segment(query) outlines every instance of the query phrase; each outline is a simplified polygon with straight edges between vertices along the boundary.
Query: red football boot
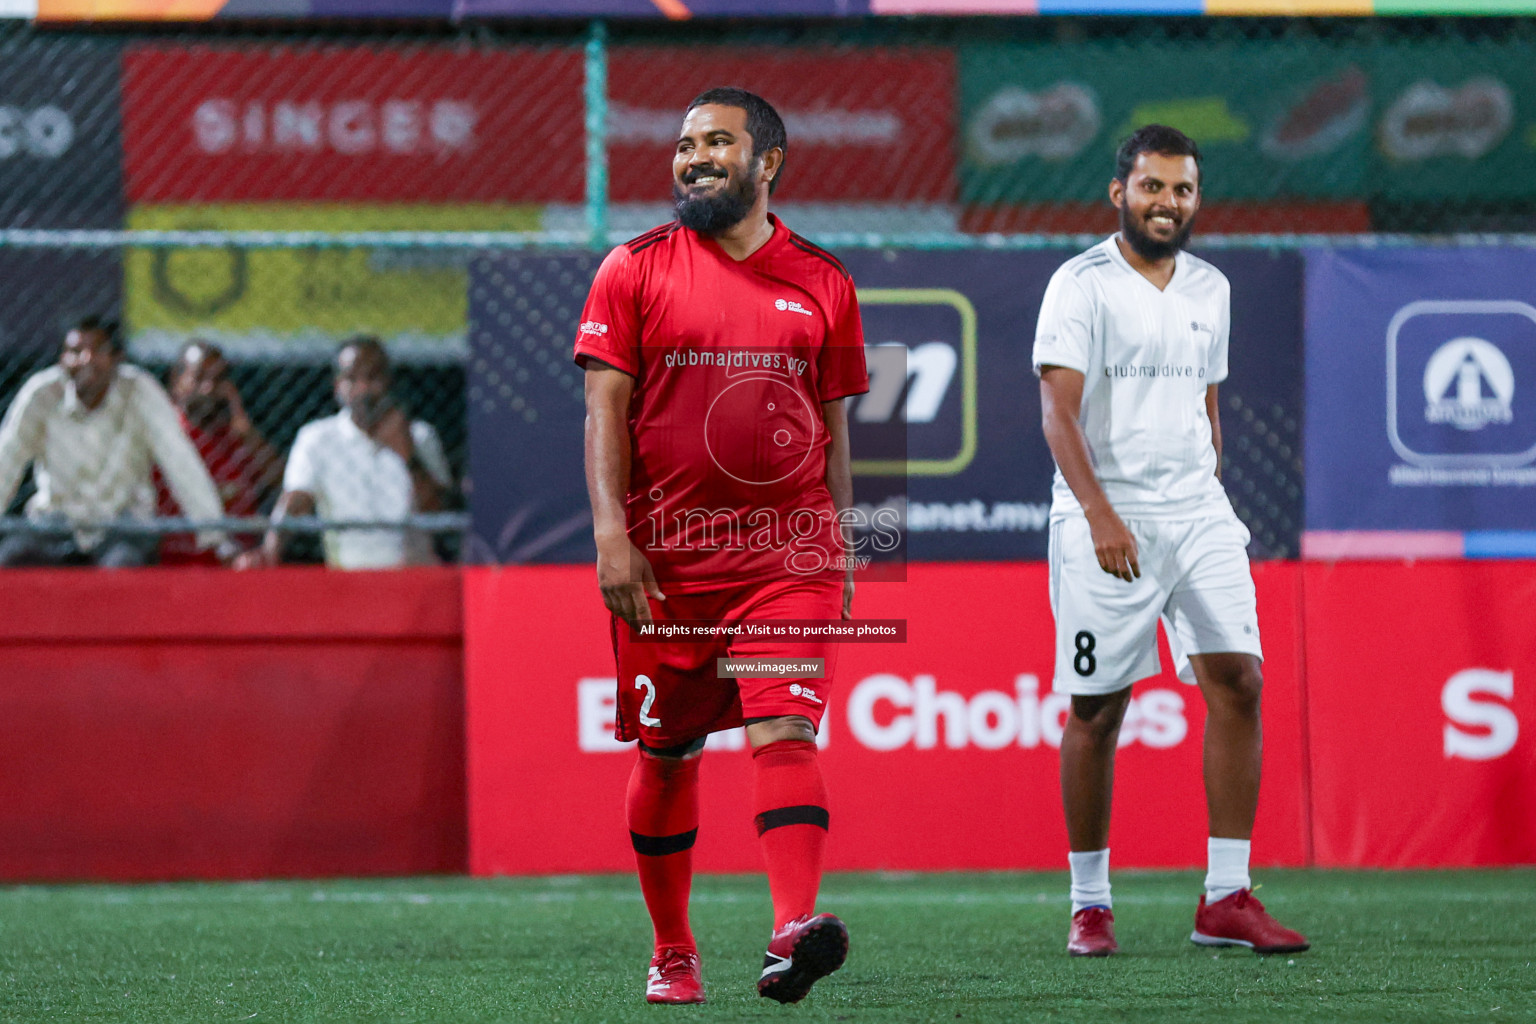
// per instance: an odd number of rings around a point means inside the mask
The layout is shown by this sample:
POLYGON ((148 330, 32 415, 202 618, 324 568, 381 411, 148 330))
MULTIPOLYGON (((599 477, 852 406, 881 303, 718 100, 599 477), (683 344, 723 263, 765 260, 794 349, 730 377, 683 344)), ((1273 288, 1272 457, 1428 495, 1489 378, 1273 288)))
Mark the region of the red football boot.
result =
POLYGON ((1262 954, 1302 952, 1309 948, 1309 941, 1297 932, 1284 927, 1268 914, 1263 905, 1247 888, 1236 892, 1208 906, 1204 895, 1200 896, 1191 941, 1204 946, 1244 946, 1262 954))
POLYGON ((804 998, 816 981, 840 968, 846 960, 848 949, 847 927, 837 918, 829 913, 792 920, 772 935, 764 960, 764 967, 757 985, 759 995, 783 1003, 795 1003, 804 998))
POLYGON ((702 982, 699 956, 695 950, 666 947, 656 951, 649 968, 646 992, 647 1003, 685 1004, 705 1003, 706 999, 702 982))
POLYGON ((1109 908, 1100 906, 1089 906, 1073 914, 1069 932, 1068 949, 1071 956, 1094 957, 1106 957, 1119 951, 1114 934, 1113 915, 1109 908))

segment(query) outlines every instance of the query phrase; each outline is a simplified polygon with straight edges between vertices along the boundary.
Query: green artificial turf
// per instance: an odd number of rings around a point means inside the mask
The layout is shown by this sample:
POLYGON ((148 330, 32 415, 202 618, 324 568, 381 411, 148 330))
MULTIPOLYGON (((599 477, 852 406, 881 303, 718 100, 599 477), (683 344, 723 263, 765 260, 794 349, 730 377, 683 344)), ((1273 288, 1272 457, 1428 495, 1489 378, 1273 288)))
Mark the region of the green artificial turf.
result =
POLYGON ((650 934, 634 881, 625 875, 482 881, 462 878, 217 884, 29 886, 0 889, 0 1019, 32 1021, 505 1021, 803 1020, 808 1021, 1536 1021, 1536 871, 1398 873, 1263 871, 1260 896, 1279 919, 1310 934, 1315 946, 1306 954, 1260 958, 1244 950, 1211 951, 1188 943, 1199 874, 1117 872, 1115 897, 1121 955, 1105 960, 1075 960, 1065 956, 1066 882, 1062 874, 833 875, 824 885, 822 908, 843 915, 851 930, 851 959, 797 1007, 759 1000, 753 988, 769 926, 767 890, 761 877, 703 877, 696 882, 694 915, 711 1003, 702 1007, 650 1007, 642 1001, 650 934))

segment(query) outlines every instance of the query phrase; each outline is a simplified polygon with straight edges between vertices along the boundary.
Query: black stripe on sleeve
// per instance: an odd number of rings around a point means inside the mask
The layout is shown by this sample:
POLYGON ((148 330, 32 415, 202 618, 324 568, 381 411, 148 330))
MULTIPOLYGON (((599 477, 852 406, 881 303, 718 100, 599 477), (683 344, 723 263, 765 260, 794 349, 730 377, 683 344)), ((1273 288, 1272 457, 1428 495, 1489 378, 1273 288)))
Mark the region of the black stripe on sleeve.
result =
POLYGON ((789 236, 789 241, 799 250, 824 261, 831 265, 846 280, 851 280, 851 276, 843 265, 836 257, 793 232, 789 236))
POLYGON ((647 836, 631 831, 630 834, 634 851, 640 855, 658 857, 685 851, 694 847, 698 830, 696 828, 687 832, 669 836, 657 837, 647 836))
POLYGON ((680 225, 673 224, 633 240, 625 245, 632 254, 637 254, 655 244, 671 236, 680 225))
POLYGON ((755 820, 756 829, 759 836, 772 829, 792 825, 812 825, 827 831, 829 824, 829 813, 826 808, 815 805, 796 805, 769 810, 756 815, 755 820))

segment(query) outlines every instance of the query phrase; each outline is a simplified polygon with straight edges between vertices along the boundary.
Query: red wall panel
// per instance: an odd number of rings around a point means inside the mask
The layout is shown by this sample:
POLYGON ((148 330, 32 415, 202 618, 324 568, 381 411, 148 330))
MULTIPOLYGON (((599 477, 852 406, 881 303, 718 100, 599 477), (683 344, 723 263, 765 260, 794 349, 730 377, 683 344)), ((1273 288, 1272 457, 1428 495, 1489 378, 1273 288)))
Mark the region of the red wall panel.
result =
MULTIPOLYGON (((862 584, 855 608, 860 617, 908 619, 906 644, 846 644, 840 650, 824 734, 823 762, 833 801, 829 865, 835 869, 1057 868, 1066 862, 1056 756, 1064 698, 1051 696, 1052 632, 1043 564, 951 564, 910 566, 907 582, 862 584)), ((589 567, 467 569, 466 640, 471 871, 480 874, 630 869, 632 861, 622 816, 622 797, 634 750, 608 739, 614 670, 604 612, 589 567)), ((1137 686, 1137 705, 1122 736, 1112 844, 1118 866, 1185 866, 1204 862, 1205 813, 1199 766, 1203 706, 1196 689, 1179 684, 1170 673, 1137 686)), ((1266 651, 1266 779, 1255 850, 1257 864, 1301 864, 1306 852, 1295 566, 1274 564, 1256 567, 1266 651)), ((697 864, 705 871, 757 870, 760 864, 749 813, 750 764, 737 736, 735 750, 715 740, 706 755, 697 864)))
POLYGON ((0 875, 12 879, 247 877, 456 871, 465 866, 460 585, 456 571, 348 574, 296 569, 238 575, 222 570, 152 570, 113 573, 26 571, 0 574, 0 875))
MULTIPOLYGON (((468 864, 476 874, 630 869, 621 798, 634 752, 611 742, 612 658, 591 570, 585 566, 465 570, 392 573, 156 571, 109 573, 28 571, 0 574, 0 877, 14 879, 233 877, 454 871, 468 864)), ((1536 669, 1536 574, 1531 563, 1256 565, 1266 657, 1266 774, 1255 845, 1257 865, 1310 863, 1333 866, 1442 866, 1536 862, 1536 746, 1529 731, 1536 705, 1526 680, 1536 669)), ((1063 700, 1050 694, 1051 644, 1043 565, 911 565, 907 582, 862 585, 859 615, 909 620, 908 643, 842 646, 823 747, 833 802, 832 867, 915 869, 1060 867, 1064 843, 1055 767, 1063 700)), ((1203 712, 1197 692, 1166 675, 1142 684, 1122 742, 1112 843, 1118 867, 1194 865, 1203 857, 1204 813, 1198 766, 1203 712)), ((699 863, 703 870, 754 870, 760 866, 748 814, 750 763, 738 736, 723 735, 707 753, 699 863)))
POLYGON ((1306 654, 1317 863, 1327 866, 1439 867, 1536 862, 1536 685, 1536 566, 1529 562, 1306 563, 1304 570, 1306 654))

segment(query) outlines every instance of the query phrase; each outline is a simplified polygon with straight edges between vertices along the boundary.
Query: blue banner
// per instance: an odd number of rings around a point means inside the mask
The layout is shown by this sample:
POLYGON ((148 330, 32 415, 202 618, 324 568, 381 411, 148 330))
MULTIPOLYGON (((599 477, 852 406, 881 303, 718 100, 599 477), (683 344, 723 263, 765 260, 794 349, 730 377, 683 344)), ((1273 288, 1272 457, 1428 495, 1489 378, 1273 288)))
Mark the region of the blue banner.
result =
POLYGON ((1325 554, 1343 542, 1333 535, 1417 531, 1463 536, 1460 554, 1516 553, 1536 526, 1536 290, 1536 251, 1481 248, 1309 252, 1306 259, 1307 534, 1328 540, 1316 553, 1325 554))
MULTIPOLYGON (((1045 285, 1068 252, 957 252, 863 251, 840 254, 859 287, 872 389, 849 404, 856 501, 870 514, 883 507, 897 510, 906 524, 904 557, 917 560, 1008 560, 1045 558, 1053 465, 1041 432, 1039 386, 1031 365, 1034 330, 1045 285)), ((472 532, 468 558, 484 562, 584 562, 594 556, 582 466, 582 374, 570 360, 573 333, 598 258, 592 255, 508 253, 478 259, 471 269, 469 400, 472 532)), ((1301 521, 1301 260, 1291 253, 1227 252, 1207 254, 1233 281, 1231 376, 1221 389, 1227 488, 1240 515, 1251 529, 1257 557, 1295 557, 1301 521)))

